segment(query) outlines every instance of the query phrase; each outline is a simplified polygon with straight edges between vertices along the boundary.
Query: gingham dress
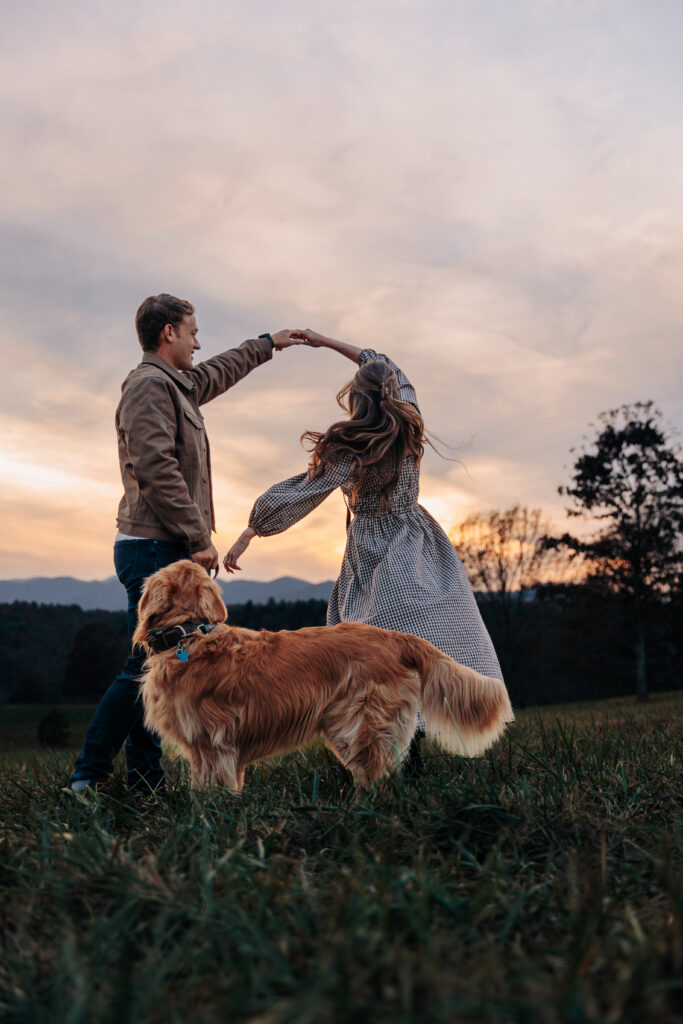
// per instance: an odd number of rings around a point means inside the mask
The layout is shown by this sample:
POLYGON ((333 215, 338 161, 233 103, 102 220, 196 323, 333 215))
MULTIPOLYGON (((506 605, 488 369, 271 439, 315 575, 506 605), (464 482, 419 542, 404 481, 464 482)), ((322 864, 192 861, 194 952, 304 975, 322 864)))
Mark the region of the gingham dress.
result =
MULTIPOLYGON (((342 457, 321 476, 312 478, 305 472, 270 487, 255 503, 248 523, 260 537, 282 532, 314 510, 336 487, 341 487, 353 515, 347 534, 347 542, 339 577, 332 591, 327 612, 328 626, 343 622, 361 622, 420 636, 459 662, 487 676, 503 679, 500 666, 460 559, 442 528, 418 502, 419 468, 413 456, 404 458, 399 480, 391 496, 391 512, 378 513, 380 486, 370 470, 354 500, 350 484, 351 455, 342 457)), ((359 365, 375 359, 389 364, 397 375, 400 399, 419 409, 414 388, 400 369, 386 356, 365 348, 359 358, 359 365)), ((420 716, 417 731, 423 731, 420 716)))

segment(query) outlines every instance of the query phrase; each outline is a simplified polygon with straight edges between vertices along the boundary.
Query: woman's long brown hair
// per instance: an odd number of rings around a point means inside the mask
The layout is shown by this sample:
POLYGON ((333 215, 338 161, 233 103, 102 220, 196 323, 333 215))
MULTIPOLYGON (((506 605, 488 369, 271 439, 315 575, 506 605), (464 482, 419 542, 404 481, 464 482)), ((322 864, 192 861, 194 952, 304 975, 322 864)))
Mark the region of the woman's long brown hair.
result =
POLYGON ((423 418, 414 406, 398 399, 398 385, 395 373, 385 362, 371 361, 361 366, 355 376, 337 395, 337 403, 349 413, 349 418, 332 424, 325 432, 306 431, 301 438, 302 443, 308 442, 312 444, 309 472, 312 477, 320 475, 343 454, 350 453, 353 457, 351 479, 353 483, 352 500, 356 497, 369 469, 374 469, 381 485, 379 512, 391 511, 391 496, 398 482, 403 459, 410 453, 419 463, 424 452, 425 436, 423 418))

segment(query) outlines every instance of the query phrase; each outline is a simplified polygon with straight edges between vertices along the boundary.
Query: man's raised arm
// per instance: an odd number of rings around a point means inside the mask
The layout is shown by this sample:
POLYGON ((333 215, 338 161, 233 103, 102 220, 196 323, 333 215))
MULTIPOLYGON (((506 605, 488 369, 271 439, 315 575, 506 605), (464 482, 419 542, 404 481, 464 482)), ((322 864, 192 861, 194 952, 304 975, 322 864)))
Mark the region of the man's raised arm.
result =
POLYGON ((258 366, 271 359, 274 348, 279 350, 303 343, 299 338, 291 338, 291 330, 282 330, 273 335, 265 334, 256 339, 249 339, 236 348, 227 350, 198 364, 186 373, 187 377, 193 380, 197 391, 197 399, 200 406, 219 396, 242 379, 258 366))

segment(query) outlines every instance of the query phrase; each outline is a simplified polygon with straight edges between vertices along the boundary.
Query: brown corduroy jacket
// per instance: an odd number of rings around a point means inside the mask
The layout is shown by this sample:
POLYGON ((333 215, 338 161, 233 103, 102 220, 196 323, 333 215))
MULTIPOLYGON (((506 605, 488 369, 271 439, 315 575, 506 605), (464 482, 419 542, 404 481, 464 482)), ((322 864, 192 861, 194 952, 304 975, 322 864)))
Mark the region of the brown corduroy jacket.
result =
POLYGON ((155 353, 145 353, 141 362, 123 382, 121 399, 116 412, 119 458, 124 494, 119 506, 117 524, 121 532, 140 537, 181 542, 192 552, 205 549, 211 542, 211 531, 215 529, 209 444, 200 407, 223 393, 272 356, 272 342, 267 337, 246 341, 238 347, 211 358, 184 372, 177 371, 155 353))

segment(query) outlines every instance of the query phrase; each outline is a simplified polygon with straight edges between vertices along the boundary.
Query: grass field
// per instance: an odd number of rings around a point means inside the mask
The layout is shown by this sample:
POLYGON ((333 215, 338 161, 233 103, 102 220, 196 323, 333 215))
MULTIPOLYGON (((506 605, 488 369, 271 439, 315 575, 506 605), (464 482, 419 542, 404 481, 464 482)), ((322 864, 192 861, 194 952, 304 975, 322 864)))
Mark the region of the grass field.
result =
MULTIPOLYGON (((665 1024, 683 1020, 683 694, 657 696, 644 708, 629 700, 520 712, 518 723, 488 757, 471 762, 430 752, 426 776, 418 783, 386 782, 366 796, 355 793, 344 770, 320 746, 252 767, 240 799, 218 789, 199 795, 189 792, 184 766, 170 758, 168 797, 135 802, 117 774, 108 791, 88 803, 63 790, 74 755, 32 751, 37 709, 11 709, 15 721, 2 717, 0 767, 0 1018, 4 1023, 59 1024, 248 1021, 254 1024, 338 1022, 539 1022, 665 1024)), ((77 745, 91 709, 82 708, 72 734, 77 745)))
POLYGON ((54 705, 42 707, 34 705, 0 705, 0 765, 3 760, 3 755, 8 754, 18 755, 22 753, 29 754, 36 751, 38 746, 37 725, 42 715, 56 707, 66 716, 69 724, 69 748, 77 753, 85 736, 86 731, 97 705, 54 705))

